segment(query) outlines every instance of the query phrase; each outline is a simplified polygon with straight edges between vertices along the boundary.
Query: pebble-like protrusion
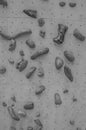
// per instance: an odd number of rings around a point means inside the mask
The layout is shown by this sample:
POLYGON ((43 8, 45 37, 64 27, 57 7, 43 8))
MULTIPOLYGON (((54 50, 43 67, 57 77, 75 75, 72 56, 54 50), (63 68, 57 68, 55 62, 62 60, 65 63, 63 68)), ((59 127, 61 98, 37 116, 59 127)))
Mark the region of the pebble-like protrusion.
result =
POLYGON ((4 101, 3 100, 2 105, 3 107, 7 107, 7 103, 4 101))
POLYGON ((14 95, 12 95, 11 98, 12 101, 16 103, 16 96, 14 95))
POLYGON ((70 125, 74 126, 75 125, 75 121, 73 120, 71 120, 69 121, 70 125))
POLYGON ((13 120, 20 121, 20 119, 18 115, 15 111, 13 107, 12 106, 8 106, 8 109, 7 107, 9 114, 13 120))
POLYGON ((69 2, 69 7, 73 8, 76 7, 77 4, 74 2, 69 2))
POLYGON ((23 12, 24 13, 30 17, 36 19, 37 17, 37 10, 28 9, 24 9, 23 12))
POLYGON ((26 110, 30 110, 34 109, 34 103, 31 101, 29 101, 25 103, 24 106, 25 111, 26 110))
POLYGON ((37 67, 33 66, 31 67, 30 67, 26 74, 26 78, 29 79, 30 79, 36 70, 36 68, 37 67))
POLYGON ((40 30, 39 32, 39 36, 43 38, 45 38, 46 32, 44 30, 40 30))
POLYGON ((43 85, 41 85, 37 87, 35 91, 36 96, 37 95, 41 95, 45 90, 47 88, 43 85))
POLYGON ((62 100, 60 94, 59 93, 55 93, 54 95, 54 99, 55 105, 61 105, 62 104, 62 100))
POLYGON ((41 121, 39 120, 41 119, 35 119, 34 121, 36 124, 37 125, 42 128, 43 128, 43 125, 41 121))
POLYGON ((25 70, 25 68, 26 68, 28 64, 28 60, 22 59, 21 59, 17 62, 16 67, 17 70, 18 68, 19 72, 23 72, 21 71, 25 70))
POLYGON ((9 49, 7 49, 11 52, 15 51, 16 47, 16 40, 14 39, 12 39, 10 45, 9 44, 9 49))
POLYGON ((3 65, 1 65, 0 68, 0 75, 1 75, 5 74, 7 70, 5 66, 3 65))
POLYGON ((67 25, 59 24, 58 25, 58 35, 57 36, 53 38, 53 42, 54 42, 59 45, 63 43, 64 41, 65 36, 68 29, 68 26, 67 25))
POLYGON ((60 7, 64 7, 66 4, 66 2, 62 1, 60 1, 59 4, 60 7))
POLYGON ((45 25, 45 21, 44 18, 39 18, 38 21, 38 25, 39 27, 43 27, 45 25))
POLYGON ((49 48, 47 47, 45 48, 39 49, 39 50, 32 54, 31 59, 32 60, 34 60, 41 56, 42 56, 49 53, 49 48))
POLYGON ((66 89, 62 92, 65 94, 69 92, 69 91, 70 90, 66 89))
POLYGON ((64 53, 65 58, 70 62, 74 62, 75 60, 75 59, 74 55, 72 51, 65 50, 64 53))
POLYGON ((64 67, 64 73, 67 78, 72 82, 73 82, 73 77, 71 69, 66 65, 64 67))
POLYGON ((73 36, 77 39, 81 41, 85 41, 86 38, 85 37, 76 27, 73 32, 73 36))
POLYGON ((43 67, 39 67, 41 68, 38 68, 38 72, 37 73, 38 77, 44 77, 44 71, 43 67))
POLYGON ((35 42, 33 40, 29 39, 27 41, 26 39, 26 44, 29 48, 34 49, 36 46, 35 42))
POLYGON ((61 69, 63 67, 64 63, 63 59, 62 58, 58 56, 58 57, 55 58, 55 66, 57 70, 61 69))
POLYGON ((21 49, 19 52, 19 53, 21 57, 25 56, 24 51, 21 49))
POLYGON ((73 102, 77 102, 77 98, 74 96, 73 95, 72 100, 73 102))

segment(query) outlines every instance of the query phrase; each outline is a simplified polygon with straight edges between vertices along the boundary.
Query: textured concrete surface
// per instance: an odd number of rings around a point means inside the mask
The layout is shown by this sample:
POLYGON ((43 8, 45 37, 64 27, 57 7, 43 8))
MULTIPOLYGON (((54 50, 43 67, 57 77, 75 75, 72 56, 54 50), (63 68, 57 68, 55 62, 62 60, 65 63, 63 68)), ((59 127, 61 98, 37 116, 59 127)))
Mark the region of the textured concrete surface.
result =
POLYGON ((8 7, 4 8, 0 4, 0 30, 4 32, 9 35, 13 35, 17 33, 28 29, 32 29, 32 35, 28 36, 22 37, 16 40, 17 42, 17 46, 14 52, 8 52, 10 41, 4 40, 0 35, 0 66, 3 65, 5 66, 7 70, 5 74, 0 76, 0 130, 11 130, 11 126, 15 127, 18 130, 27 130, 27 126, 35 126, 34 119, 36 118, 36 114, 40 111, 40 119, 43 125, 43 130, 86 130, 86 40, 82 43, 73 36, 73 29, 78 28, 82 34, 86 36, 86 0, 63 0, 67 3, 64 7, 60 7, 58 3, 62 0, 51 0, 47 1, 37 0, 8 0, 8 7), (11 119, 6 107, 3 107, 2 104, 3 101, 7 103, 7 106, 14 104, 17 111, 18 110, 23 109, 23 104, 27 101, 33 101, 35 105, 34 110, 27 111, 27 117, 17 122, 11 119), (45 25, 41 28, 47 32, 44 39, 39 36, 40 27, 38 26, 37 19, 33 19, 24 14, 21 10, 26 9, 34 9, 38 11, 38 18, 44 17, 45 21, 45 25), (56 56, 60 56, 64 60, 64 64, 67 64, 71 69, 74 77, 74 81, 70 82, 67 78, 64 73, 63 68, 59 71, 55 69, 55 60, 56 56), (57 35, 58 23, 67 24, 68 28, 63 45, 59 46, 56 46, 52 39, 57 35), (22 48, 25 54, 24 58, 28 60, 28 66, 23 72, 19 72, 15 67, 15 63, 19 60, 20 57, 19 52, 22 48), (34 74, 30 79, 26 79, 25 75, 31 66, 36 66, 38 70, 38 67, 43 67, 45 76, 42 78, 37 77, 37 70, 34 74), (31 60, 30 57, 35 51, 43 47, 49 47, 49 53, 45 56, 41 57, 34 61, 31 60), (66 49, 72 51, 75 57, 75 60, 73 64, 69 63, 65 57, 64 57, 63 53, 66 49), (45 85, 46 89, 41 96, 35 96, 35 89, 40 85, 45 85), (35 41, 36 47, 35 49, 31 49, 24 43, 29 37, 35 41), (60 95, 62 100, 62 104, 57 106, 54 103, 54 95, 57 91, 60 95), (69 7, 69 2, 75 2, 78 4, 73 8, 69 7), (11 100, 11 97, 15 95, 16 99, 16 103, 11 100), (9 59, 14 60, 14 65, 8 63, 9 59), (63 92, 67 88, 69 92, 64 94, 63 92), (78 100, 74 102, 74 98, 78 100), (76 123, 69 123, 73 121, 76 123))

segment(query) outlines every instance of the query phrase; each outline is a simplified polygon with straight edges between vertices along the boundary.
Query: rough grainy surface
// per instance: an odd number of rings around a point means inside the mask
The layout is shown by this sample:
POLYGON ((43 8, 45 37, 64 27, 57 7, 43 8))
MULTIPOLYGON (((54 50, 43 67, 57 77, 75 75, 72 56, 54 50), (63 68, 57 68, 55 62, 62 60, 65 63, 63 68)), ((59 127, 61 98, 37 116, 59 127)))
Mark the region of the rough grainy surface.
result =
POLYGON ((39 119, 43 126, 43 130, 86 130, 86 40, 82 41, 76 39, 73 35, 73 33, 76 27, 82 34, 82 35, 86 37, 86 0, 64 0, 65 6, 63 7, 59 5, 60 0, 7 0, 7 6, 4 7, 3 4, 0 4, 0 32, 2 31, 6 36, 10 36, 7 40, 0 35, 0 67, 4 65, 6 67, 6 71, 4 74, 0 74, 0 130, 27 130, 27 128, 31 127, 36 130, 39 127, 35 124, 34 120, 39 119), (26 115, 24 118, 19 115, 20 120, 16 121, 12 119, 7 110, 7 106, 13 106, 18 115, 19 110, 24 111, 23 108, 24 104, 29 101, 33 101, 35 105, 33 110, 25 111, 26 115), (53 42, 53 38, 57 36, 58 32, 58 24, 63 24, 68 26, 68 30, 65 36, 64 43, 58 46, 53 42), (31 35, 26 35, 20 37, 16 39, 16 49, 12 52, 9 51, 10 39, 10 37, 14 36, 19 33, 24 31, 28 31, 30 28, 32 32, 31 35), (20 72, 15 68, 17 61, 22 58, 19 53, 21 49, 24 51, 24 59, 28 60, 28 64, 24 71, 20 72), (49 54, 39 57, 35 60, 30 59, 31 55, 41 48, 46 48, 47 46, 49 49, 49 54), (63 54, 65 50, 70 50, 74 53, 75 60, 73 64, 71 64, 65 59, 63 54), (73 73, 74 79, 72 83, 67 78, 64 73, 64 67, 65 63, 70 68, 73 73), (42 38, 39 36, 40 28, 38 24, 38 19, 44 18, 45 22, 44 26, 41 27, 41 30, 45 30, 46 34, 46 38, 42 38), (34 19, 24 14, 22 10, 27 9, 37 10, 37 17, 38 18, 34 19), (55 68, 55 57, 60 57, 64 60, 64 64, 60 71, 55 68), (25 76, 31 66, 35 66, 37 69, 32 77, 28 80, 25 76), (45 85, 46 89, 41 96, 37 96, 35 93, 37 86, 41 85, 45 85), (62 105, 55 105, 54 98, 54 93, 59 93, 62 101, 62 105), (30 38, 35 42, 36 48, 32 49, 28 47, 25 42, 30 38), (44 71, 44 76, 40 78, 38 75, 38 68, 42 67, 44 71), (69 2, 75 2, 77 6, 73 8, 69 7, 69 2), (15 95, 16 99, 16 102, 10 99, 15 95), (40 117, 36 117, 36 113, 40 113, 40 117))

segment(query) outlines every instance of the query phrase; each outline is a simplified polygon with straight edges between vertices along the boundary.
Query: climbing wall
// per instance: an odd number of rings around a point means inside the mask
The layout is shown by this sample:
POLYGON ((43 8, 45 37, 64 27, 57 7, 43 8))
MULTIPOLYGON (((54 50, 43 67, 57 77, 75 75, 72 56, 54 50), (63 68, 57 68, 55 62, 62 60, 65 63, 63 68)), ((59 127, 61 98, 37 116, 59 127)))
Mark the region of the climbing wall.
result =
POLYGON ((0 0, 0 130, 86 130, 86 12, 86 0, 0 0))

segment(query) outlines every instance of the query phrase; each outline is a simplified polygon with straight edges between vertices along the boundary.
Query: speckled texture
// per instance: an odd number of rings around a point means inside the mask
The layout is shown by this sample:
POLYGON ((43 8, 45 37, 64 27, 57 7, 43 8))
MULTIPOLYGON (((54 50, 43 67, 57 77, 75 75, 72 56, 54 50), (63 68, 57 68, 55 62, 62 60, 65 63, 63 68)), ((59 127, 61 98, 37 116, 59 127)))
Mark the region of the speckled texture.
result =
POLYGON ((16 39, 16 49, 12 52, 8 51, 10 43, 10 39, 6 40, 0 36, 0 65, 6 67, 6 73, 0 75, 0 130, 26 130, 30 126, 37 129, 38 126, 34 123, 34 120, 38 119, 42 122, 43 130, 86 130, 86 40, 82 41, 78 40, 73 36, 73 32, 76 27, 85 37, 86 35, 86 0, 62 0, 66 3, 64 7, 59 6, 60 0, 7 0, 9 6, 4 7, 0 4, 0 30, 8 36, 14 36, 19 33, 31 29, 32 33, 31 35, 25 35, 16 39), (15 109, 17 113, 19 110, 23 111, 23 105, 29 101, 33 101, 35 105, 34 104, 34 109, 26 112, 26 117, 22 118, 17 122, 12 119, 11 118, 7 110, 7 107, 12 105, 15 109), (68 30, 67 30, 63 44, 58 46, 53 42, 53 38, 57 36, 58 32, 58 24, 63 24, 68 26, 68 30), (22 58, 19 54, 20 50, 24 50, 24 59, 28 60, 28 64, 24 71, 20 72, 15 67, 17 61, 22 58), (40 57, 35 60, 30 59, 31 55, 41 48, 46 48, 47 46, 49 49, 49 53, 46 55, 40 57), (64 66, 65 64, 70 67, 73 73, 74 79, 71 83, 66 77, 64 73, 64 66), (37 10, 37 18, 33 19, 24 14, 23 10, 27 8, 37 10), (72 64, 65 58, 63 54, 65 50, 69 50, 73 52, 75 59, 74 63, 72 64), (45 38, 39 37, 40 27, 38 25, 38 19, 44 18, 45 24, 41 28, 41 30, 45 30, 46 34, 45 38), (55 68, 55 58, 59 56, 64 60, 64 64, 60 71, 55 68), (25 76, 31 66, 35 66, 37 69, 34 74, 29 80, 25 76), (39 96, 35 95, 36 88, 41 85, 46 85, 46 90, 39 96), (54 98, 54 93, 59 93, 62 101, 62 105, 55 105, 54 98), (26 46, 26 42, 29 38, 35 42, 36 48, 32 49, 26 46), (38 75, 38 68, 42 67, 44 71, 44 76, 40 78, 38 75), (69 2, 75 2, 76 6, 72 8, 69 6, 69 2), (16 99, 16 102, 14 102, 10 99, 15 95, 16 99), (36 117, 37 112, 40 113, 40 117, 36 117), (4 108, 3 101, 7 104, 4 108), (9 58, 13 63, 14 64, 9 63, 9 58))

